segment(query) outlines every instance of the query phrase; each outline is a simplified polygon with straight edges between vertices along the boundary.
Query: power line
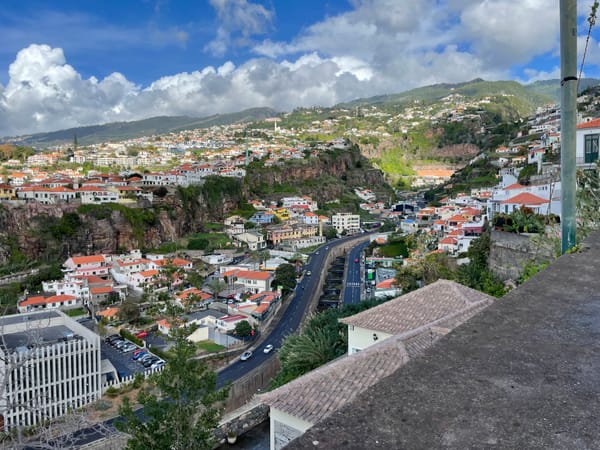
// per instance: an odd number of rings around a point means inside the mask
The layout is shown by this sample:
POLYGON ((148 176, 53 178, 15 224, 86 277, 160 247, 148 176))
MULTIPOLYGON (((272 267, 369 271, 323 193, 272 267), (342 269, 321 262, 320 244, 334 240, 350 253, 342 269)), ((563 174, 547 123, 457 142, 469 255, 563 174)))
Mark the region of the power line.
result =
POLYGON ((587 51, 592 29, 595 24, 597 11, 599 6, 599 1, 595 0, 591 8, 590 14, 587 19, 589 26, 586 41, 578 79, 578 86, 580 78, 581 79, 587 51))

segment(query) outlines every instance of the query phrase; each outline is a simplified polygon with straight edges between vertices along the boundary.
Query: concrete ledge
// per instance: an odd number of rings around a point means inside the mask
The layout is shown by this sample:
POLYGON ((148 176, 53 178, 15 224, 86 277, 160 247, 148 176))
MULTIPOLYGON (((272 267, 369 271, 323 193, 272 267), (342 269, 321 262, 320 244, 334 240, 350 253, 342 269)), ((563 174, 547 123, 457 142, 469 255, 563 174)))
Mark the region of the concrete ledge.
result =
POLYGON ((353 402, 317 425, 285 448, 291 449, 424 449, 453 448, 596 449, 600 448, 600 318, 600 234, 596 233, 589 238, 581 252, 561 257, 548 268, 439 341, 434 347, 361 395, 353 402))

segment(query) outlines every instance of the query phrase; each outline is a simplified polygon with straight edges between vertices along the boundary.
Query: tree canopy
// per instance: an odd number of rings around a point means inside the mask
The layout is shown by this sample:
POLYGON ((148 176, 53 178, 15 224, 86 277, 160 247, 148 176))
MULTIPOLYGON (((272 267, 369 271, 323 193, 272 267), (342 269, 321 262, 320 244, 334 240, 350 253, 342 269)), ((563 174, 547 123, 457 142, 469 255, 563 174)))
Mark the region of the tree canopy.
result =
POLYGON ((173 357, 154 379, 152 384, 141 389, 137 399, 144 408, 143 421, 136 415, 128 398, 124 399, 120 411, 124 421, 115 422, 118 429, 131 435, 126 450, 165 450, 211 449, 215 445, 213 431, 219 423, 221 411, 214 405, 226 398, 228 389, 216 390, 216 374, 202 362, 193 358, 195 354, 194 345, 185 339, 183 334, 179 333, 172 351, 173 357))

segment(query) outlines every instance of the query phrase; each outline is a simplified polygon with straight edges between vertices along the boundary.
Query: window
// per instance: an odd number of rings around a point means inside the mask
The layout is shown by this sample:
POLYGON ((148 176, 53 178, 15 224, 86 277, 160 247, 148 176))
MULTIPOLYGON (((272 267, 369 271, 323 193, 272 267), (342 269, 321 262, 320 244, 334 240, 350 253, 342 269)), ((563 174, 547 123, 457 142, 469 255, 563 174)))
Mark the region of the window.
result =
POLYGON ((584 152, 584 163, 592 163, 598 160, 599 152, 599 146, 600 134, 591 134, 585 135, 584 152))

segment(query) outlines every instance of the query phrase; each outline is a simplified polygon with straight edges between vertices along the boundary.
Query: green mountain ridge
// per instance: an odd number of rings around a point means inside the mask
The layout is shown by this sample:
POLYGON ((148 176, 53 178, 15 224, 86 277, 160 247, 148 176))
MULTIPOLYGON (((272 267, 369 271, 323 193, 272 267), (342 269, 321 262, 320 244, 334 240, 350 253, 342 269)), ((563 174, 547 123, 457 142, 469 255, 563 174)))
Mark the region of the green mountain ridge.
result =
MULTIPOLYGON (((399 93, 373 96, 342 103, 323 109, 330 111, 337 108, 355 108, 363 106, 375 106, 390 110, 401 110, 415 102, 433 104, 453 94, 459 94, 469 99, 475 100, 489 97, 495 100, 488 110, 499 112, 505 118, 530 115, 538 106, 560 101, 560 81, 556 79, 539 81, 526 85, 513 81, 486 81, 479 78, 466 82, 452 84, 443 83, 417 88, 399 93)), ((275 110, 267 107, 261 107, 228 114, 217 114, 201 118, 182 116, 159 116, 137 121, 112 123, 74 128, 44 133, 38 133, 4 140, 20 145, 41 146, 72 142, 75 135, 80 144, 87 145, 101 142, 121 140, 198 128, 207 128, 212 126, 248 122, 256 123, 278 114, 275 110)), ((580 79, 579 88, 580 92, 592 86, 600 85, 600 79, 580 79)))
POLYGON ((275 110, 265 107, 253 108, 230 114, 217 114, 201 118, 182 116, 159 116, 136 121, 112 123, 73 128, 43 133, 38 133, 7 140, 20 145, 41 146, 73 142, 75 135, 79 144, 86 145, 102 142, 122 140, 199 128, 206 128, 218 125, 225 125, 262 120, 277 114, 275 110))

